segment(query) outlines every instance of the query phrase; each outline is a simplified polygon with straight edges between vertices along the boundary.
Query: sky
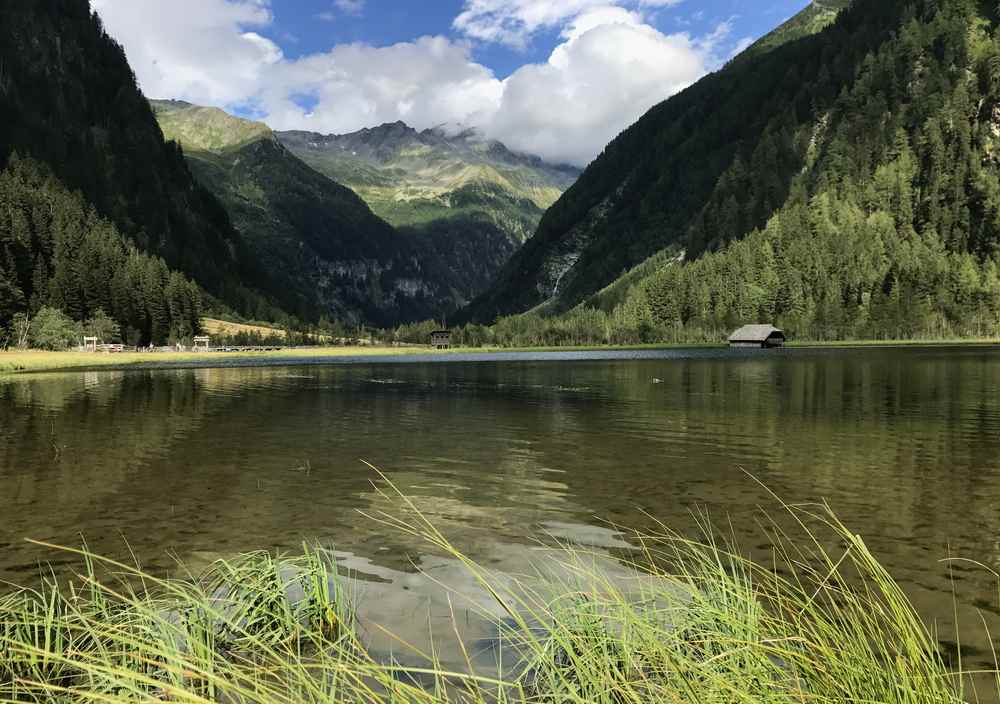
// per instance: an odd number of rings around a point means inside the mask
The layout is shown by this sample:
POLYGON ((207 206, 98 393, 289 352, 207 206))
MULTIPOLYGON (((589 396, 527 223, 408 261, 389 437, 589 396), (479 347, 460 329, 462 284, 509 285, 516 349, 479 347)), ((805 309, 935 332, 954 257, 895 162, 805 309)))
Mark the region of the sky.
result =
POLYGON ((554 162, 585 166, 612 139, 654 105, 685 88, 806 6, 808 0, 91 0, 110 34, 122 44, 143 90, 149 98, 180 99, 264 121, 276 130, 296 129, 339 134, 400 120, 418 129, 475 127, 485 136, 554 162))

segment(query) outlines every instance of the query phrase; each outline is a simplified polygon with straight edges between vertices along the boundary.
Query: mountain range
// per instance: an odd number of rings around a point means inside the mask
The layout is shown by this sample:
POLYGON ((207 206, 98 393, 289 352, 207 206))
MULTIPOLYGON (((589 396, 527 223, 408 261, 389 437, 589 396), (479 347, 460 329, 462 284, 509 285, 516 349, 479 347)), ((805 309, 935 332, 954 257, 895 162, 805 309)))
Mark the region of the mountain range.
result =
POLYGON ((543 214, 580 175, 575 167, 550 165, 536 157, 515 153, 496 140, 485 139, 474 129, 448 130, 441 128, 418 131, 399 121, 345 135, 324 135, 307 132, 280 132, 277 137, 287 148, 317 170, 358 193, 376 213, 395 226, 413 230, 438 228, 450 221, 457 221, 463 228, 486 227, 502 233, 517 247, 533 234, 543 214))
POLYGON ((277 301, 284 309, 308 320, 321 316, 353 323, 366 322, 384 325, 410 318, 432 317, 442 305, 450 305, 451 291, 431 269, 438 263, 421 252, 416 241, 401 237, 389 224, 375 215, 355 193, 314 171, 285 149, 265 125, 233 117, 218 109, 161 101, 152 103, 165 136, 182 146, 189 167, 199 182, 219 198, 256 257, 282 289, 277 301))
POLYGON ((81 321, 101 310, 115 317, 128 340, 161 342, 191 334, 200 312, 233 313, 259 320, 336 321, 383 326, 447 315, 483 290, 574 176, 573 169, 549 166, 467 133, 452 136, 391 125, 340 138, 312 137, 311 142, 351 146, 363 159, 330 161, 308 149, 314 169, 283 144, 296 145, 296 135, 277 135, 265 125, 178 101, 149 103, 139 90, 122 48, 108 35, 86 0, 43 0, 31 3, 4 3, 0 10, 0 167, 0 327, 6 328, 13 317, 53 305, 81 321), (376 214, 365 200, 324 172, 350 180, 392 224, 376 214), (351 174, 377 175, 381 190, 366 189, 351 174), (57 212, 39 213, 45 203, 58 204, 57 212), (363 148, 375 138, 379 149, 363 148))
POLYGON ((165 137, 180 144, 195 176, 224 203, 235 225, 284 292, 278 301, 288 310, 309 319, 321 315, 336 319, 385 325, 440 316, 459 308, 484 289, 543 215, 539 203, 552 202, 573 179, 573 169, 549 167, 537 159, 514 154, 496 142, 480 141, 468 133, 451 138, 433 130, 420 133, 398 122, 339 138, 302 133, 274 133, 265 124, 235 117, 220 110, 177 101, 153 101, 153 106, 165 137))
POLYGON ((192 331, 200 310, 230 311, 261 319, 297 318, 391 325, 444 315, 472 301, 459 316, 465 320, 555 330, 551 340, 581 339, 579 329, 599 340, 714 339, 739 322, 774 321, 801 337, 973 335, 994 331, 1000 320, 1000 23, 994 4, 968 0, 818 0, 711 75, 656 106, 611 142, 582 173, 513 152, 471 130, 440 128, 418 131, 398 122, 343 135, 272 131, 266 125, 184 102, 146 102, 120 49, 83 0, 0 4, 0 229, 0 325, 45 306, 57 306, 79 319, 105 309, 136 339, 160 341, 192 331))

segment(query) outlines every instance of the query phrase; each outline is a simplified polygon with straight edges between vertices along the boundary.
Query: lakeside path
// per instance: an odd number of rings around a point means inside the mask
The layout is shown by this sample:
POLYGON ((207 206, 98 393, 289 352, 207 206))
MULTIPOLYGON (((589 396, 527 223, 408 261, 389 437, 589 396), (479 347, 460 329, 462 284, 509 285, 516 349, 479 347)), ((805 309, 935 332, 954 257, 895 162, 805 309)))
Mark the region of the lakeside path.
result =
MULTIPOLYGON (((461 348, 439 351, 420 346, 323 347, 295 348, 266 352, 188 352, 97 354, 81 352, 0 351, 0 377, 31 372, 114 369, 247 366, 253 366, 258 362, 263 366, 312 363, 322 364, 391 361, 432 362, 437 361, 490 361, 516 355, 520 359, 537 354, 541 360, 554 353, 583 359, 605 355, 616 356, 631 352, 639 356, 662 351, 691 349, 728 350, 725 344, 657 344, 659 345, 503 348, 499 347, 461 348)), ((890 347, 979 347, 1000 345, 1000 339, 957 340, 797 342, 789 345, 790 349, 881 348, 890 347)))

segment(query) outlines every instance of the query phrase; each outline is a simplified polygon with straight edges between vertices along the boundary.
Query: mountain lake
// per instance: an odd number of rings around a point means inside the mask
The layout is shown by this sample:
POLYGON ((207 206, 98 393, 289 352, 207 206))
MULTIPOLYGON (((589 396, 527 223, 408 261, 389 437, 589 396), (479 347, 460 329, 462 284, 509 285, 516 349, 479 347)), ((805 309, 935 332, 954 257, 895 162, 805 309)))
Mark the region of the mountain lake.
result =
POLYGON ((447 620, 450 605, 437 594, 436 581, 461 580, 460 566, 418 538, 364 516, 407 514, 371 463, 464 553, 499 573, 523 573, 552 541, 588 546, 613 564, 635 546, 626 528, 649 530, 659 521, 682 532, 696 531, 697 515, 708 515, 750 555, 766 561, 771 547, 761 510, 781 520, 779 498, 791 504, 826 501, 900 582, 950 655, 962 654, 964 668, 992 667, 991 645, 983 624, 999 635, 998 578, 987 570, 1000 570, 1000 347, 963 347, 749 350, 700 349, 628 352, 503 354, 371 360, 332 364, 316 359, 293 364, 34 374, 0 380, 0 580, 26 585, 38 577, 40 562, 62 571, 78 565, 79 558, 30 543, 27 538, 68 546, 86 545, 95 553, 127 560, 134 552, 148 571, 170 574, 248 550, 298 550, 304 541, 332 548, 359 585, 359 603, 390 630, 418 641, 429 619, 447 620), (946 560, 949 556, 979 561, 983 567, 946 560))

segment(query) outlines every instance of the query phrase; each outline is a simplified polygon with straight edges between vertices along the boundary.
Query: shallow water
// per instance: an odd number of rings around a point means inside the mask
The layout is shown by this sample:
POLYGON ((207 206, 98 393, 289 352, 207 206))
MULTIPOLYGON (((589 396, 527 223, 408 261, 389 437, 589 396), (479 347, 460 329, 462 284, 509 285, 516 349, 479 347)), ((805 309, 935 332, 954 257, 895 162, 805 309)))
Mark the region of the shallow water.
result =
MULTIPOLYGON (((415 564, 438 564, 422 542, 358 515, 400 511, 399 502, 379 493, 364 459, 383 470, 464 552, 498 570, 517 571, 540 534, 619 551, 628 541, 603 522, 646 528, 654 517, 684 531, 693 527, 692 511, 704 507, 718 522, 730 522, 745 549, 764 556, 767 538, 757 525, 759 505, 774 510, 775 502, 750 474, 790 503, 826 500, 900 580, 947 646, 961 639, 966 668, 991 662, 980 616, 1000 635, 997 580, 980 570, 941 563, 948 555, 968 557, 1000 571, 1000 348, 935 348, 753 351, 695 350, 361 359, 337 365, 298 359, 295 364, 31 375, 0 382, 0 579, 25 583, 37 573, 39 559, 62 565, 71 559, 24 542, 25 537, 77 546, 82 535, 94 552, 125 557, 127 543, 149 569, 171 571, 177 558, 196 567, 220 556, 257 548, 294 548, 304 540, 334 545, 377 584, 399 584, 399 595, 415 564), (957 595, 960 633, 953 620, 953 589, 957 595)), ((389 609, 401 625, 434 599, 418 587, 413 605, 389 609)))

